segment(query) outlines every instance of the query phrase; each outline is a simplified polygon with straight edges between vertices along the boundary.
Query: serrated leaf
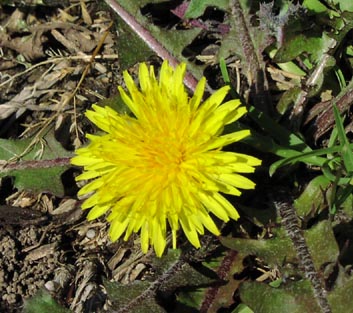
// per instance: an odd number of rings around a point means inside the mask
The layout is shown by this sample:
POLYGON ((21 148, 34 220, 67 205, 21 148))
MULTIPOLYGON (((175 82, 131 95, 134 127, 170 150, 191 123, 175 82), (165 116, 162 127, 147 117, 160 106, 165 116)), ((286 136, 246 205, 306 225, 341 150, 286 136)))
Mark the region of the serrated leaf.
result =
POLYGON ((147 312, 165 312, 163 308, 159 306, 158 294, 175 294, 180 289, 186 289, 194 291, 201 288, 220 281, 215 273, 211 270, 205 271, 200 271, 189 264, 180 260, 180 250, 176 249, 171 249, 161 258, 154 258, 152 261, 153 270, 155 274, 155 280, 150 282, 144 281, 136 281, 127 285, 106 281, 104 284, 107 290, 109 297, 113 303, 115 308, 123 308, 129 311, 142 313, 147 312))
POLYGON ((24 304, 24 308, 23 312, 26 313, 51 312, 49 313, 67 313, 71 312, 69 310, 64 308, 57 303, 52 297, 49 293, 43 290, 40 290, 36 295, 29 299, 25 300, 24 304))
POLYGON ((304 232, 304 235, 314 264, 316 269, 320 269, 323 264, 328 263, 336 263, 339 255, 339 248, 334 235, 331 223, 327 220, 323 220, 325 221, 320 222, 308 230, 304 232))
POLYGON ((72 152, 65 150, 59 142, 55 139, 53 130, 51 130, 37 143, 15 163, 10 161, 12 159, 21 156, 31 144, 33 139, 22 139, 18 140, 8 139, 0 139, 0 159, 4 165, 9 161, 10 163, 0 170, 0 177, 10 176, 14 176, 14 186, 20 190, 27 189, 35 192, 44 191, 59 195, 64 195, 64 188, 60 176, 70 167, 69 158, 73 156, 72 152), (51 161, 46 163, 45 161, 51 161))
POLYGON ((154 272, 158 275, 162 275, 175 264, 180 261, 179 260, 181 255, 181 250, 179 249, 168 249, 168 253, 164 254, 162 258, 153 258, 152 263, 154 270, 154 272))

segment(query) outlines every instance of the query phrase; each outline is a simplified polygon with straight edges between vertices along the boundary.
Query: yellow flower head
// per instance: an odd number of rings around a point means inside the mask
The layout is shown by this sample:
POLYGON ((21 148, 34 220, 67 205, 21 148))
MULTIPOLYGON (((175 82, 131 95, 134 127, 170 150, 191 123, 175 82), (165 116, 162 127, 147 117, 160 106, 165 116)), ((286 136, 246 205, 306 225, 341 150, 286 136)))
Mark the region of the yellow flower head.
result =
POLYGON ((107 219, 110 223, 110 237, 114 242, 124 234, 124 240, 128 239, 132 232, 140 231, 142 251, 147 252, 149 245, 153 246, 157 256, 161 256, 165 248, 168 225, 172 232, 173 248, 175 248, 177 232, 181 228, 188 239, 196 248, 200 247, 198 235, 203 234, 205 228, 215 235, 219 235, 219 231, 209 213, 226 222, 231 218, 235 220, 240 216, 233 206, 221 193, 240 196, 240 189, 253 189, 256 184, 238 173, 252 173, 255 166, 260 165, 261 161, 254 157, 238 153, 221 151, 224 146, 238 141, 249 135, 250 131, 244 130, 222 135, 224 126, 237 120, 246 112, 246 107, 240 107, 240 100, 232 100, 221 104, 230 87, 223 87, 211 95, 205 102, 201 103, 206 81, 203 77, 198 84, 193 97, 189 97, 183 83, 186 68, 186 64, 181 64, 174 69, 165 61, 161 67, 159 81, 155 76, 153 67, 148 68, 144 62, 139 67, 140 89, 136 86, 131 76, 125 70, 124 79, 129 93, 118 87, 123 100, 135 117, 120 114, 108 107, 93 106, 93 110, 86 111, 86 116, 103 131, 104 135, 86 135, 90 142, 88 146, 77 150, 77 155, 72 160, 72 164, 84 167, 84 171, 76 180, 92 180, 79 191, 79 195, 92 194, 82 205, 83 209, 91 208, 87 219, 92 220, 109 211, 107 219))

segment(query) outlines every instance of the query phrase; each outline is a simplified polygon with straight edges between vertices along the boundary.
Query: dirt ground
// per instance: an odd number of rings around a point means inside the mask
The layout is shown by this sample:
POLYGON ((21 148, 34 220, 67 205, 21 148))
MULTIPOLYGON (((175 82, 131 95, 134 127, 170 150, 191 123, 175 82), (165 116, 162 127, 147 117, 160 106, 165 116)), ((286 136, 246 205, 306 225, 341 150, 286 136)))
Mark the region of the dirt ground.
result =
MULTIPOLYGON (((70 152, 83 140, 83 133, 91 128, 83 118, 81 112, 91 104, 116 94, 120 76, 117 51, 115 45, 117 33, 111 23, 110 13, 98 3, 71 0, 41 5, 32 4, 28 1, 6 1, 0 8, 0 91, 1 95, 0 120, 0 138, 26 139, 51 125, 55 124, 55 137, 70 152), (95 62, 90 68, 91 54, 99 47, 95 62)), ((102 282, 102 277, 126 283, 138 278, 146 269, 144 258, 131 244, 111 243, 107 238, 107 224, 99 221, 87 222, 75 195, 78 187, 74 181, 77 170, 71 169, 62 174, 65 191, 60 197, 47 193, 20 191, 15 188, 11 178, 1 178, 0 200, 0 312, 20 312, 23 305, 23 300, 33 295, 41 288, 45 288, 62 304, 74 312, 96 312, 110 308, 102 282)))

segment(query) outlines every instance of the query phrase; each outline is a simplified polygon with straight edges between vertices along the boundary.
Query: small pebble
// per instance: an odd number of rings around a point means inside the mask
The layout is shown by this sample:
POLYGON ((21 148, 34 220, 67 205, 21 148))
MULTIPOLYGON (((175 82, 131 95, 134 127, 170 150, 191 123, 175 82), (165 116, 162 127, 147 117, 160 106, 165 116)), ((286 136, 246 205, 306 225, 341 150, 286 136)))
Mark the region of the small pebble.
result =
POLYGON ((51 292, 52 292, 56 291, 58 287, 59 287, 57 282, 50 280, 51 281, 47 281, 44 285, 47 290, 51 292))
POLYGON ((86 233, 86 237, 89 239, 93 239, 96 235, 96 234, 95 230, 91 229, 89 229, 86 233))

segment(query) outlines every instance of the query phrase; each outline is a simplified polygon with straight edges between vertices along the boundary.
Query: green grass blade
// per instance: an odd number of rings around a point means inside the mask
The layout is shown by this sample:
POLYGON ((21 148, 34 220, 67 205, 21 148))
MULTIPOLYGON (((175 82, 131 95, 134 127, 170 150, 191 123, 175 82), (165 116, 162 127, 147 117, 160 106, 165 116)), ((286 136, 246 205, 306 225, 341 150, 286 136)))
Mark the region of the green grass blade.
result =
POLYGON ((347 172, 352 173, 353 171, 353 153, 350 147, 348 138, 347 138, 344 127, 342 117, 341 117, 336 105, 334 103, 333 108, 333 109, 337 130, 338 136, 341 145, 342 151, 341 151, 344 164, 347 171, 347 172))

